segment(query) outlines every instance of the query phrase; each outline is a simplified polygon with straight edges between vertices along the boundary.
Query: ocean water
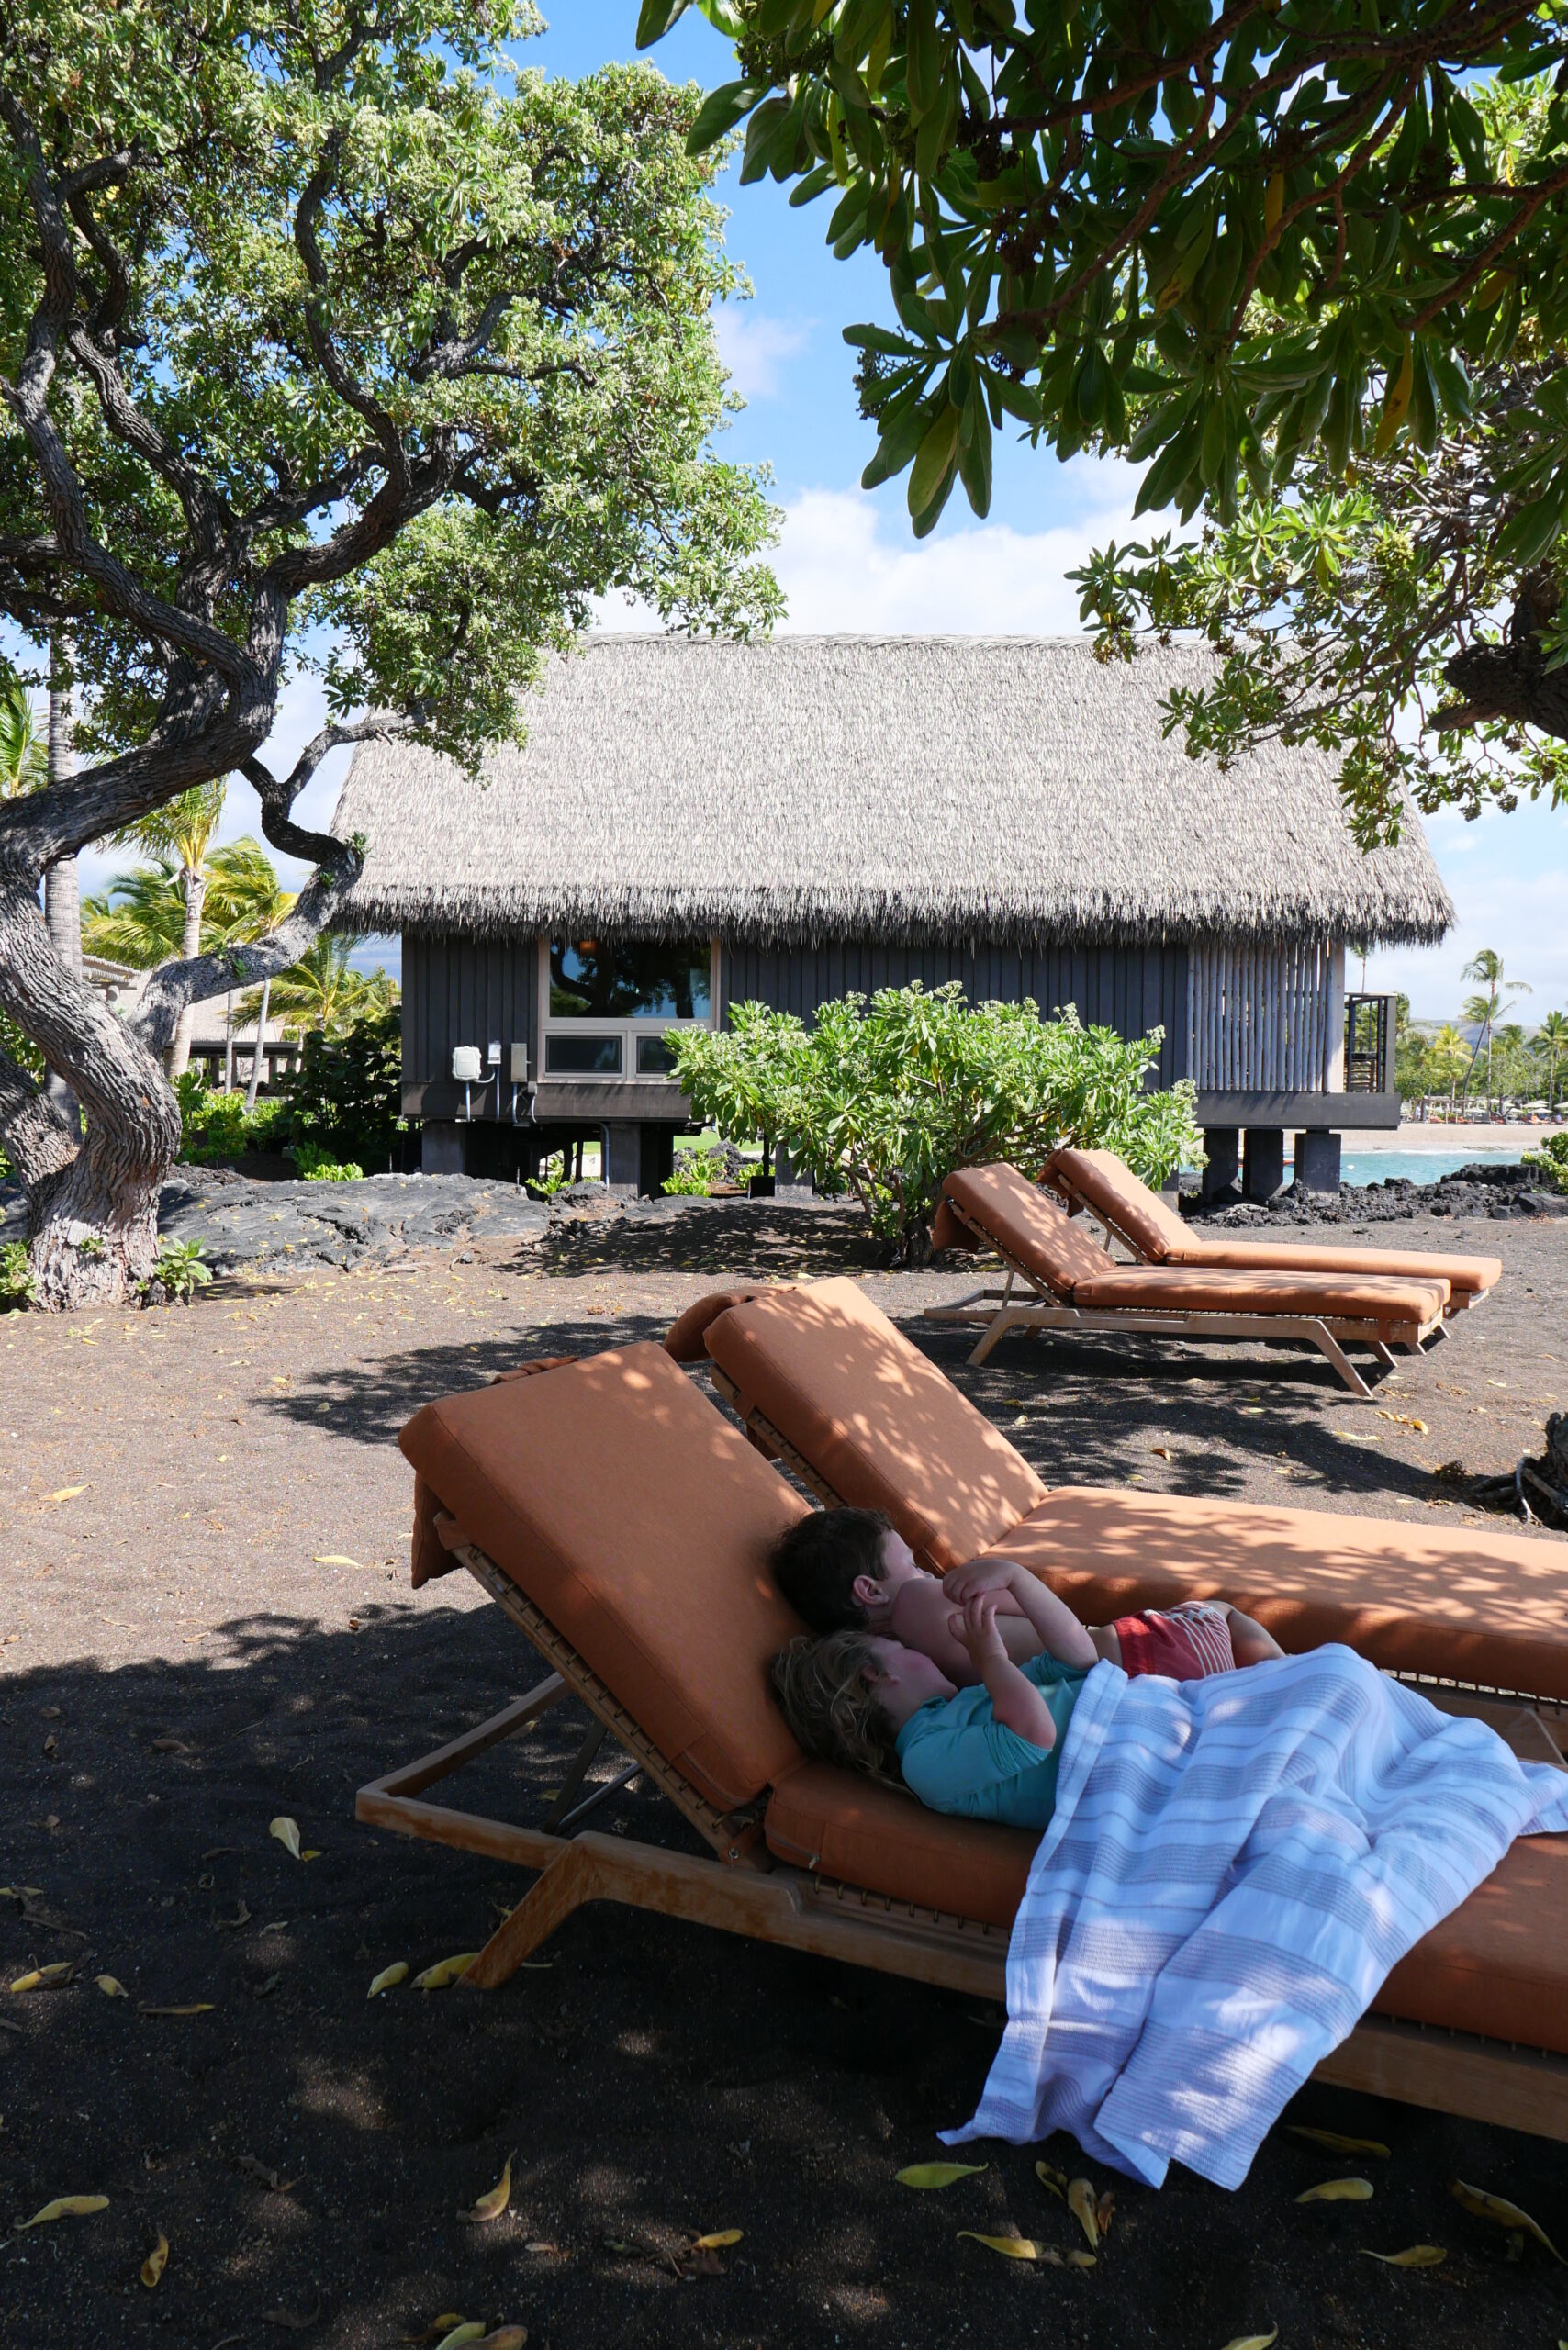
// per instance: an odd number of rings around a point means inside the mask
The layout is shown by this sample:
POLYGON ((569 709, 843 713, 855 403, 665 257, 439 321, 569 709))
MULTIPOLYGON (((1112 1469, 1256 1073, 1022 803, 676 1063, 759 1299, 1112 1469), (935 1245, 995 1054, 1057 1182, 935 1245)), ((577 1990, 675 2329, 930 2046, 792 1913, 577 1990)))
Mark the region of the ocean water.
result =
MULTIPOLYGON (((1341 1166, 1342 1181, 1354 1186, 1379 1183, 1390 1179, 1405 1179, 1419 1183, 1431 1183, 1466 1165, 1477 1163, 1516 1164, 1521 1155, 1520 1147, 1473 1147, 1448 1151, 1419 1150, 1344 1151, 1341 1166)), ((1287 1161, 1286 1181, 1290 1181, 1293 1170, 1287 1161)))

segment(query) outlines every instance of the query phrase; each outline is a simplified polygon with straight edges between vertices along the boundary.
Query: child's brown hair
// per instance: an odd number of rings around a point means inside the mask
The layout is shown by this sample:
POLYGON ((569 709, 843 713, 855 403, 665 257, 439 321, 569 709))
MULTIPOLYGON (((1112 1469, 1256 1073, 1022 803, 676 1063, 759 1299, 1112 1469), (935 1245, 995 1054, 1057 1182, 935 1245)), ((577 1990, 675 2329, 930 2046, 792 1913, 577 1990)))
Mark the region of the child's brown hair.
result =
POLYGON ((800 1637, 774 1657, 769 1670, 774 1694, 798 1742, 809 1754, 895 1786, 903 1786, 896 1745, 897 1730, 872 1687, 877 1671, 875 1654, 861 1633, 840 1629, 823 1638, 800 1637))
POLYGON ((820 1635, 865 1628, 867 1613, 853 1595, 854 1581, 862 1573, 879 1581, 883 1572, 882 1541, 891 1524, 884 1513, 853 1508, 834 1508, 813 1512, 790 1525, 775 1544, 769 1561, 776 1582, 799 1615, 820 1635))

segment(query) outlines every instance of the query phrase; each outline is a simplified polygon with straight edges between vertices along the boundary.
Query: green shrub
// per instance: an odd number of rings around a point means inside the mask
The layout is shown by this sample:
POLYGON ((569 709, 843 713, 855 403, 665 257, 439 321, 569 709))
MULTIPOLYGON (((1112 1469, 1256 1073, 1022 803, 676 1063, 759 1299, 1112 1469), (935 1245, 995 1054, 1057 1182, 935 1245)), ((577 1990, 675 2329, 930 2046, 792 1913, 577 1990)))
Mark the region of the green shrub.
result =
POLYGON ((737 1143, 765 1130, 822 1192, 853 1193, 880 1237, 905 1258, 922 1254, 945 1177, 958 1168, 1006 1159, 1033 1179, 1052 1149, 1064 1144, 1113 1149, 1144 1181, 1158 1188, 1183 1164, 1202 1163, 1193 1087, 1184 1081, 1169 1091, 1146 1091, 1143 1080, 1157 1058, 1161 1031, 1128 1042, 1104 1027, 1083 1027, 1072 1008, 1045 1022, 1033 1002, 969 1004, 954 982, 929 993, 919 985, 823 1003, 809 1034, 797 1017, 754 1003, 734 1006, 728 1033, 680 1029, 668 1034, 678 1079, 698 1118, 737 1143))
POLYGON ((213 1277, 211 1270, 202 1260, 205 1244, 198 1240, 180 1241, 162 1240, 152 1276, 140 1286, 143 1298, 149 1298, 153 1288, 161 1285, 168 1301, 190 1305, 196 1289, 209 1282, 213 1277))
POLYGON ((401 1046, 400 1012, 396 1004, 366 1015, 339 1037, 315 1031, 305 1039, 301 1066, 290 1081, 288 1096, 296 1141, 311 1143, 341 1162, 356 1161, 362 1166, 385 1167, 406 1124, 400 1117, 401 1046))
POLYGON ((36 1281, 28 1263, 27 1245, 24 1241, 16 1240, 0 1244, 0 1312, 22 1308, 36 1302, 36 1281))
POLYGON ((309 1181, 342 1181, 363 1180, 363 1166, 352 1161, 341 1162, 314 1142, 304 1141, 289 1147, 287 1155, 295 1161, 300 1179, 309 1181))
POLYGON ((713 1177, 711 1152, 698 1150, 676 1152, 672 1175, 662 1182, 661 1189, 665 1194, 674 1196, 708 1197, 711 1192, 713 1177))
POLYGON ((278 1151, 294 1130, 292 1103, 281 1097, 258 1102, 254 1111, 247 1112, 242 1092, 208 1091, 198 1069, 187 1069, 174 1082, 183 1125, 182 1158, 190 1164, 208 1164, 235 1158, 248 1151, 278 1151))
POLYGON ((1539 1150, 1528 1150, 1523 1153, 1523 1163, 1545 1177, 1546 1188, 1568 1194, 1568 1131, 1545 1136, 1539 1150))

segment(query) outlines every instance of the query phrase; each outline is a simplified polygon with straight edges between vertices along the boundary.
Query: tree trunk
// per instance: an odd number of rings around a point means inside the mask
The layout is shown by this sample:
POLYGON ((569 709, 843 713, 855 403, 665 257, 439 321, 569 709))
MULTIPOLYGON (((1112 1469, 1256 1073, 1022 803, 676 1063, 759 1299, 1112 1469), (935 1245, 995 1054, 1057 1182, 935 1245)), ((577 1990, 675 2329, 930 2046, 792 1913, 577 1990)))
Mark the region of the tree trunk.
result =
MULTIPOLYGON (((50 785, 68 780, 75 772, 73 685, 73 642, 69 632, 61 630, 51 638, 48 737, 48 769, 50 785)), ((83 971, 80 919, 79 867, 73 855, 50 867, 43 881, 46 921, 56 957, 65 969, 80 980, 83 971)), ((44 1089, 78 1141, 82 1133, 81 1111, 73 1092, 62 1076, 50 1068, 44 1089)))
MULTIPOLYGON (((207 887, 206 874, 186 867, 181 875, 185 900, 185 920, 181 959, 190 961, 200 953, 200 933, 207 887)), ((176 1080, 188 1069, 195 1020, 195 1004, 187 1004, 180 1010, 169 1055, 168 1072, 171 1080, 176 1080)))
POLYGON ((247 1113, 254 1113, 262 1070, 269 1007, 271 980, 270 977, 263 979, 257 1020, 256 1039, 246 1092, 245 1106, 247 1113))
POLYGON ((233 991, 231 988, 225 991, 225 1048, 224 1090, 227 1094, 234 1091, 233 991))
POLYGON ((39 1304, 51 1311, 121 1302, 155 1270, 157 1204, 162 1181, 176 1154, 180 1135, 179 1109, 157 1061, 108 1008, 98 991, 65 970, 56 957, 37 897, 25 878, 0 878, 0 997, 50 1063, 66 1076, 86 1113, 86 1138, 77 1147, 62 1115, 26 1075, 0 1056, 0 1136, 27 1193, 28 1255, 39 1304))

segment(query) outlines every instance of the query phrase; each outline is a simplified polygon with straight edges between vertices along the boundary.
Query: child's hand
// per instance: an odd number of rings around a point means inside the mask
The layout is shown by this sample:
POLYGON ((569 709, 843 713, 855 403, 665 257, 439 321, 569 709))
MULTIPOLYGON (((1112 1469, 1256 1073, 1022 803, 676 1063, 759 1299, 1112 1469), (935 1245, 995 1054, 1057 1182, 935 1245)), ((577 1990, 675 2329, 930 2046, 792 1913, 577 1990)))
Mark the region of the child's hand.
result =
POLYGON ((963 1607, 949 1619, 949 1629, 967 1650, 977 1671, 982 1673, 987 1662, 1009 1662, 1007 1651, 995 1622, 999 1595, 994 1590, 979 1592, 967 1599, 963 1607))
POLYGON ((1020 1572, 1016 1563, 1007 1560, 972 1560, 948 1572, 943 1578, 944 1595, 957 1603, 965 1603, 980 1593, 1011 1591, 1020 1572))

